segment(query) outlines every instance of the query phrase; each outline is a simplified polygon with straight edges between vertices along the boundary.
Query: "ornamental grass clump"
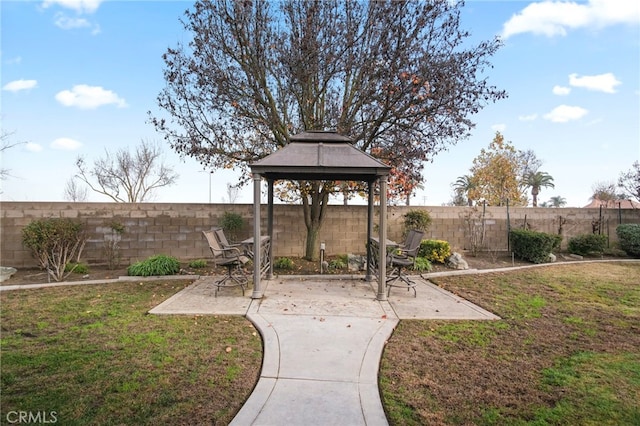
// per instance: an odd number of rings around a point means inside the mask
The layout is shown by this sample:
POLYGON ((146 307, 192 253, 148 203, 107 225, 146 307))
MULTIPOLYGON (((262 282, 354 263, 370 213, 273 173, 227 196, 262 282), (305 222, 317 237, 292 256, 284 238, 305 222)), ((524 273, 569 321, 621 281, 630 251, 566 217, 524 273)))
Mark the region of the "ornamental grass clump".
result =
POLYGON ((274 267, 275 269, 286 270, 292 270, 294 267, 294 263, 290 258, 286 257, 279 257, 281 258, 277 258, 274 262, 274 267))
POLYGON ((433 267, 431 263, 427 258, 421 257, 416 257, 415 262, 413 268, 414 271, 421 272, 429 272, 431 271, 433 267))
POLYGON ((143 261, 137 262, 128 267, 127 272, 129 276, 153 276, 172 275, 177 274, 180 270, 180 262, 174 257, 163 255, 155 255, 143 261))
POLYGON ((195 259, 197 260, 193 260, 189 263, 189 267, 196 269, 200 269, 208 267, 207 266, 207 260, 203 259, 195 259))

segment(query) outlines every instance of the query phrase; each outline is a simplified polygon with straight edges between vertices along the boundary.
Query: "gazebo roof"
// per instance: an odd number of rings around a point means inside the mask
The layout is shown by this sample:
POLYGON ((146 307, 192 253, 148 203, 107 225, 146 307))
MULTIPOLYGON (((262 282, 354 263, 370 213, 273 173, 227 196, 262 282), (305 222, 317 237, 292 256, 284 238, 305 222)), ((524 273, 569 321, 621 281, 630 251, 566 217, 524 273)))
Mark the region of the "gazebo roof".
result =
POLYGON ((252 172, 257 173, 269 179, 314 180, 352 180, 372 182, 381 176, 388 175, 391 168, 368 154, 354 147, 351 139, 332 131, 307 131, 291 137, 289 144, 264 158, 250 165, 252 172))

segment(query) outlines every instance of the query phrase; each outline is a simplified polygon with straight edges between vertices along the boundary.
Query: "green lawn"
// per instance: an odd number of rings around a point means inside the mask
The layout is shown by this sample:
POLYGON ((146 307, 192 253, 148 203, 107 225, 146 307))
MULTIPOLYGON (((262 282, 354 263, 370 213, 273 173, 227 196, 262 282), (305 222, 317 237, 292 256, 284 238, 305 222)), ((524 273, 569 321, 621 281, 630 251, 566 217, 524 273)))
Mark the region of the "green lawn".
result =
POLYGON ((380 380, 384 403, 392 425, 640 425, 640 263, 606 263, 548 267, 486 275, 437 278, 437 284, 501 316, 503 320, 488 322, 466 321, 402 321, 386 347, 381 368, 380 380))
MULTIPOLYGON (((503 317, 498 321, 402 321, 386 346, 380 370, 380 386, 389 420, 393 425, 640 425, 640 263, 606 263, 557 266, 485 275, 439 278, 436 283, 503 317)), ((228 424, 248 396, 258 378, 262 355, 260 336, 246 318, 226 316, 148 316, 147 311, 183 288, 187 283, 157 281, 25 290, 0 293, 2 415, 0 424, 11 424, 6 415, 13 412, 54 413, 58 425, 228 424)))
POLYGON ((16 412, 40 413, 40 418, 66 425, 91 425, 227 424, 249 395, 258 378, 262 355, 260 336, 248 320, 240 317, 188 316, 164 316, 148 315, 147 311, 185 286, 183 282, 134 282, 5 292, 1 294, 1 346, 2 424, 16 423, 16 412))

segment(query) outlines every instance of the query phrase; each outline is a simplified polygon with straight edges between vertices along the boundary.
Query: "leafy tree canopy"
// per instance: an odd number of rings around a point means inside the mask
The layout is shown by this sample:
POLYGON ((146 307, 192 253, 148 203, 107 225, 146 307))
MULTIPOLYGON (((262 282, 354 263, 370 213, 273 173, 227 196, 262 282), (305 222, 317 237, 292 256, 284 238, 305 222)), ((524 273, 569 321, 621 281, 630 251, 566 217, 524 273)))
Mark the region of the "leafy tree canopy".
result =
POLYGON ((526 205, 527 200, 520 181, 523 165, 520 154, 509 141, 505 141, 501 133, 497 132, 487 149, 483 148, 478 156, 473 160, 473 164, 470 170, 472 174, 472 179, 475 185, 468 193, 468 197, 474 200, 484 200, 490 205, 503 206, 508 202, 512 205, 526 205))

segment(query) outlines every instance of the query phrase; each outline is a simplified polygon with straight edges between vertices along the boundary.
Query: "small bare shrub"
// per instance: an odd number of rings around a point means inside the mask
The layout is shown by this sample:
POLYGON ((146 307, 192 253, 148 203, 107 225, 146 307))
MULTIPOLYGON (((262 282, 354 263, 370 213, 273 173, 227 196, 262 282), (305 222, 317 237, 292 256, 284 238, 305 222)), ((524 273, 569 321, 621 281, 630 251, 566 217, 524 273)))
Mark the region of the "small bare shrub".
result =
POLYGON ((125 230, 125 226, 116 221, 114 221, 107 224, 110 231, 104 235, 104 245, 103 250, 107 260, 108 268, 112 270, 117 268, 120 266, 121 256, 119 244, 121 237, 125 230))
POLYGON ((32 251, 40 266, 48 272, 48 277, 60 282, 76 268, 72 267, 66 272, 67 265, 72 263, 76 265, 80 264, 80 258, 87 239, 83 224, 67 218, 49 218, 33 221, 22 230, 23 244, 32 251))
POLYGON ((460 218, 463 220, 465 236, 469 244, 469 248, 473 257, 477 256, 478 252, 485 246, 485 215, 476 205, 466 210, 460 214, 460 218))

